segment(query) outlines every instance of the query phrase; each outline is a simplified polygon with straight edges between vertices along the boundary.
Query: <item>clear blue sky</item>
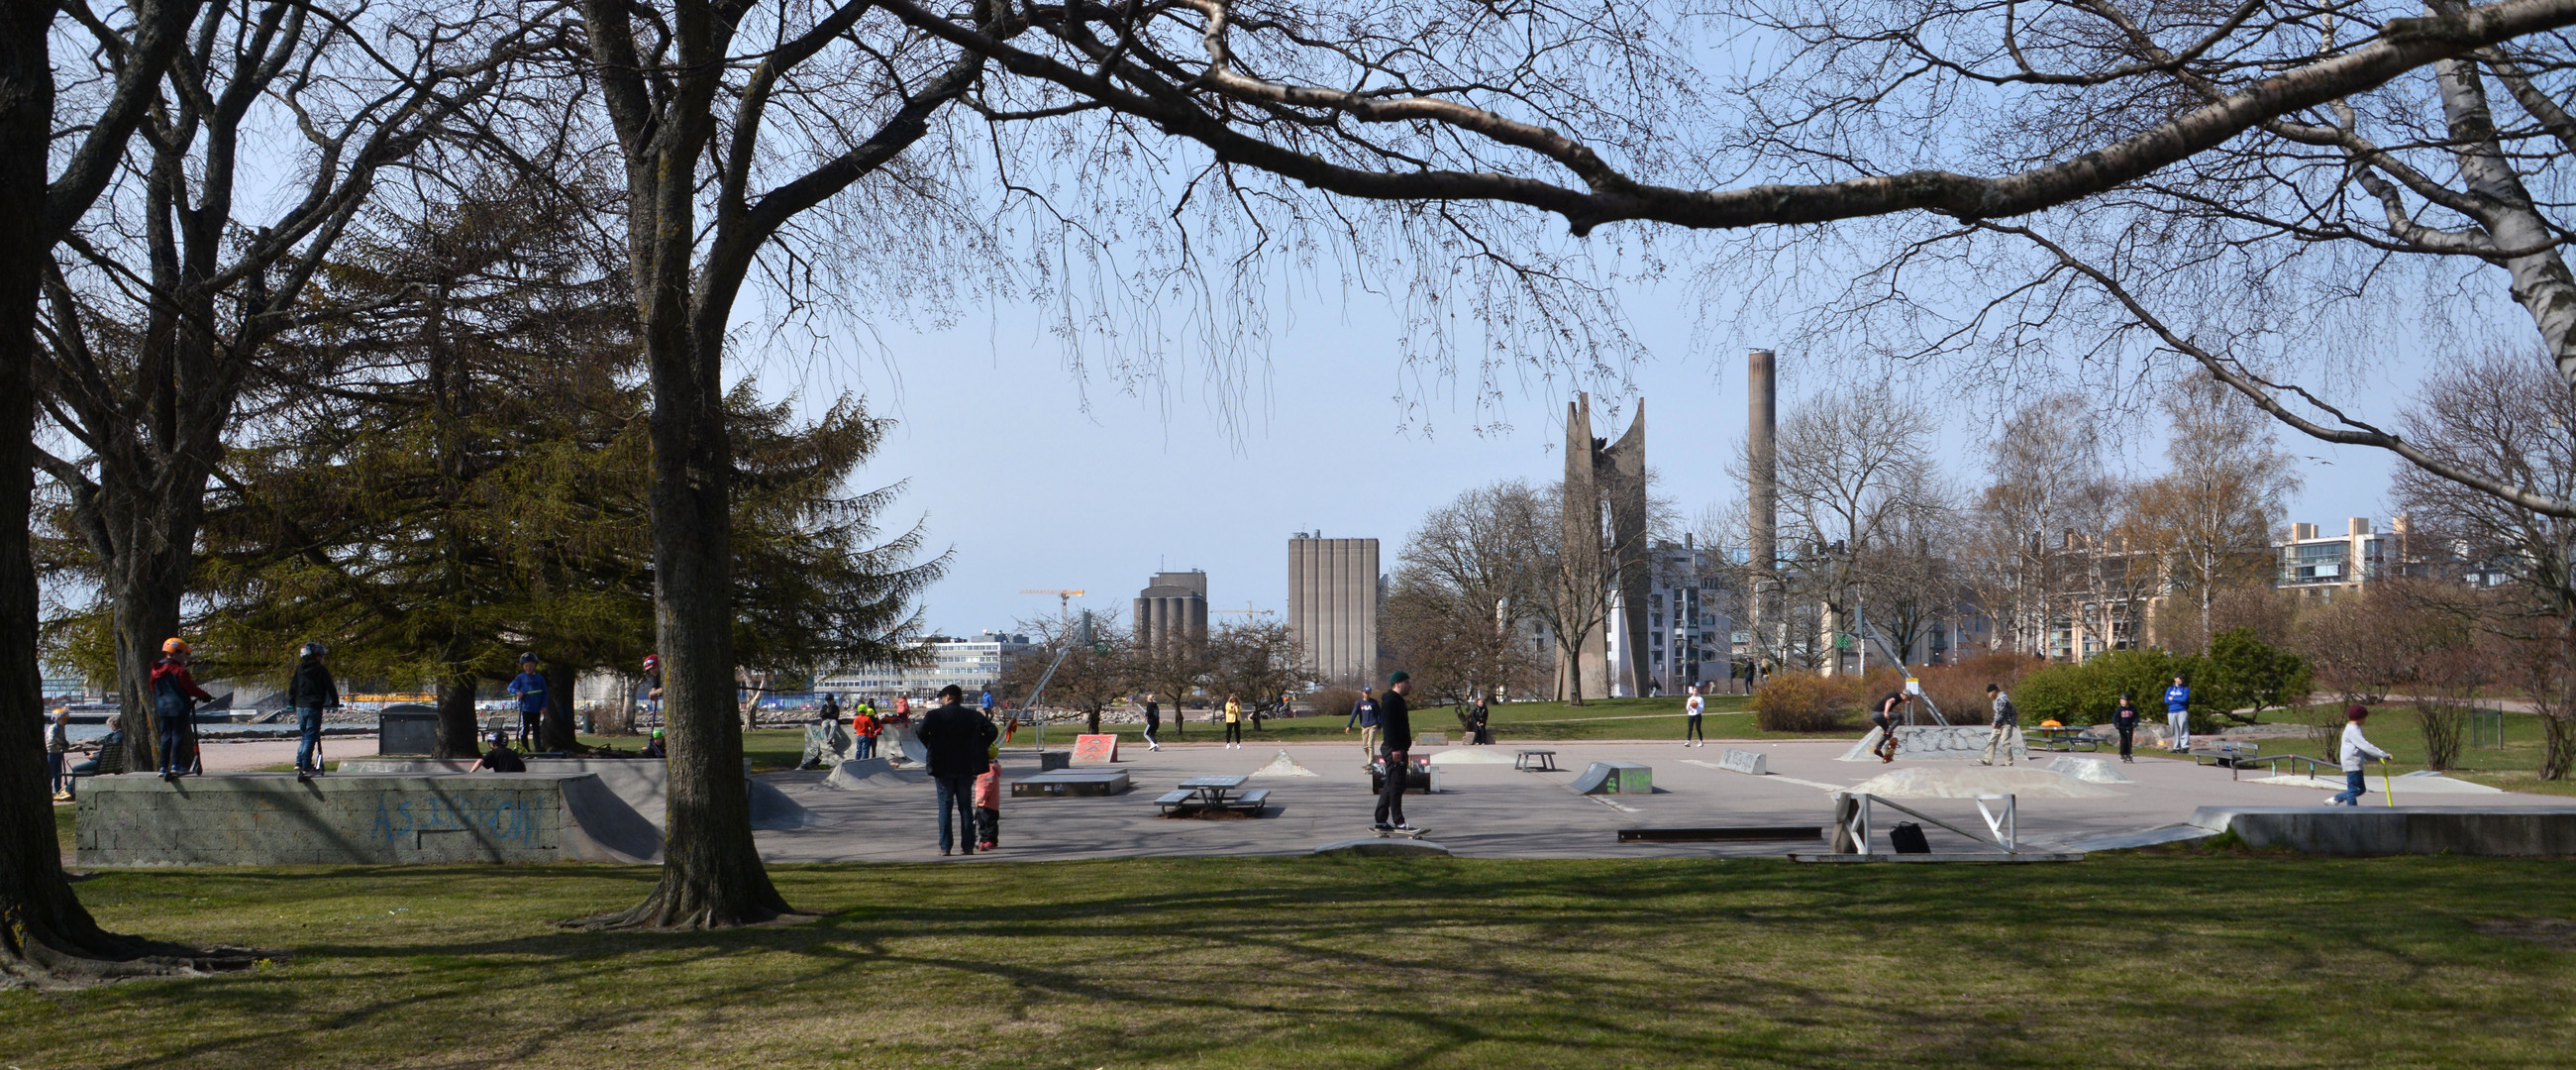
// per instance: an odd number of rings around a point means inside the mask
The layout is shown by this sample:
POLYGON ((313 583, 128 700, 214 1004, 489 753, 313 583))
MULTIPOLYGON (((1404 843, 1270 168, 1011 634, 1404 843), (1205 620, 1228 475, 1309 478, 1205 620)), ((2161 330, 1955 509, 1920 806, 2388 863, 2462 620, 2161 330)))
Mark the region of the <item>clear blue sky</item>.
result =
MULTIPOLYGON (((1423 511, 1467 487, 1512 476, 1544 483, 1560 471, 1561 418, 1573 385, 1536 379, 1504 385, 1506 429, 1479 434, 1459 383, 1435 396, 1403 395, 1408 382, 1384 306, 1364 297, 1299 306, 1296 324, 1271 341, 1269 364, 1244 393, 1236 422, 1194 375, 1148 398, 1125 393, 1113 381, 1076 382, 1054 341, 1021 309, 979 310, 945 333, 881 336, 883 346, 829 343, 820 352, 742 361, 772 397, 796 390, 815 400, 847 388, 865 394, 874 410, 902 421, 862 477, 875 483, 910 482, 894 516, 924 521, 930 546, 955 550, 950 575, 928 595, 926 623, 954 635, 1053 613, 1054 598, 1018 594, 1023 588, 1079 588, 1089 592, 1076 606, 1123 611, 1156 568, 1205 568, 1213 608, 1285 609, 1285 541, 1294 530, 1383 540, 1387 564, 1423 511)), ((1635 392, 1596 392, 1596 434, 1618 434, 1601 409, 1643 395, 1648 405, 1648 458, 1684 515, 1741 495, 1725 464, 1745 426, 1743 350, 1771 338, 1698 336, 1667 293, 1639 292, 1627 304, 1652 357, 1630 370, 1635 392)), ((2337 527, 2346 516, 2386 517, 2387 463, 2373 451, 2340 450, 2284 436, 2284 445, 2307 460, 2290 519, 2337 527)), ((1961 428, 1941 445, 1952 476, 1972 485, 1983 464, 1979 434, 1992 418, 1993 399, 1916 395, 1919 403, 1946 408, 1961 428)), ((1782 407, 1841 384, 1854 368, 1783 350, 1782 407)), ((2132 441, 2128 471, 2153 470, 2158 441, 2132 441)), ((2412 368, 2393 366, 2383 396, 2407 384, 2412 368)))

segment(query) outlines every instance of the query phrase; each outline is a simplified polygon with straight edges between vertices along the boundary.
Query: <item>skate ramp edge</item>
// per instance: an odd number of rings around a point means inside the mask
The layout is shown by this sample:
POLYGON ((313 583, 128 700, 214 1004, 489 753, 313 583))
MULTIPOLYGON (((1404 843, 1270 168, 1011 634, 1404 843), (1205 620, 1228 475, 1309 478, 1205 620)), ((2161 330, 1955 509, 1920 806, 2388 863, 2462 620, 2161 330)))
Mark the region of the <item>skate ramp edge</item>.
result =
POLYGON ((1451 856, 1450 848, 1435 842, 1398 837, 1364 837, 1331 842, 1316 847, 1312 854, 1369 857, 1408 857, 1451 856))
POLYGON ((822 816, 807 808, 770 783, 755 778, 747 781, 750 822, 753 829, 765 831, 782 831, 813 827, 836 826, 839 822, 822 816))
POLYGON ((540 863, 571 861, 648 862, 661 856, 661 834, 592 774, 539 773, 454 775, 338 774, 301 782, 290 773, 242 773, 183 778, 171 784, 145 773, 94 778, 83 786, 75 834, 76 861, 84 866, 337 865, 540 863))
POLYGON ((2576 855, 2576 806, 2497 808, 2451 807, 2205 806, 2196 809, 2191 824, 2202 828, 2235 833, 2248 847, 2283 849, 2325 855, 2447 854, 2520 857, 2576 855))
POLYGON ((563 854, 568 860, 638 864, 661 863, 663 856, 663 833, 608 787, 596 774, 567 777, 563 782, 563 817, 559 843, 563 854))
POLYGON ((849 791, 922 786, 929 783, 926 773, 897 771, 890 759, 880 757, 847 761, 837 764, 821 783, 834 790, 849 791))
POLYGON ((1650 767, 1642 763, 1618 761, 1595 761, 1566 786, 1570 791, 1582 795, 1605 794, 1649 794, 1653 792, 1650 767))

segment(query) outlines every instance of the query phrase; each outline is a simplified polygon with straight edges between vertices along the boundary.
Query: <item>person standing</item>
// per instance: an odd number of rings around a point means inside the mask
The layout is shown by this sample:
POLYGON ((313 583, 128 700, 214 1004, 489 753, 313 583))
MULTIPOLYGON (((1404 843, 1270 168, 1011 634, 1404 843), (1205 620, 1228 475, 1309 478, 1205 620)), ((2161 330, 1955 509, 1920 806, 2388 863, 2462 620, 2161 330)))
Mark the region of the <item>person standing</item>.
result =
POLYGON ((929 774, 937 786, 937 801, 940 808, 939 840, 942 857, 951 854, 952 841, 963 847, 962 854, 973 855, 977 819, 973 811, 973 782, 990 767, 989 748, 998 742, 999 733, 990 720, 963 705, 962 688, 952 684, 938 692, 943 703, 922 717, 914 733, 925 749, 929 774), (952 818, 956 819, 955 833, 952 838, 952 818))
POLYGON ((200 701, 211 701, 213 697, 195 684, 187 666, 192 650, 184 640, 174 637, 165 641, 163 658, 151 668, 149 680, 159 732, 160 751, 158 772, 167 783, 190 771, 195 748, 194 703, 200 701))
POLYGON ((986 770, 974 780, 973 801, 976 820, 976 845, 978 850, 991 851, 998 846, 1000 787, 999 764, 990 761, 986 770))
POLYGON ((1489 707, 1486 699, 1479 693, 1471 696, 1470 722, 1471 726, 1471 743, 1478 745, 1492 745, 1494 741, 1489 727, 1489 707))
POLYGON ((319 642, 308 642, 301 649, 299 663, 290 679, 287 702, 297 713, 299 734, 295 765, 299 782, 306 782, 321 771, 318 755, 324 711, 340 709, 340 699, 333 676, 326 663, 327 648, 319 642))
POLYGON ((1226 749, 1241 749, 1242 739, 1242 729, 1241 724, 1242 712, 1240 704, 1234 696, 1228 695, 1224 703, 1223 714, 1225 729, 1226 749))
POLYGON ((2188 707, 2192 693, 2181 675, 2176 675, 2163 695, 2170 725, 2169 749, 2175 752, 2187 752, 2190 745, 2190 733, 2188 707))
POLYGON ((52 797, 54 801, 66 801, 72 798, 68 788, 67 762, 70 745, 68 734, 69 715, 67 708, 56 710, 48 728, 46 750, 52 797))
POLYGON ((2346 790, 2328 798, 2328 805, 2358 806, 2358 799, 2367 794, 2365 770, 2367 759, 2374 758, 2384 763, 2390 758, 2389 753, 2371 744, 2364 735, 2362 725, 2369 712, 2365 706, 2353 704, 2346 709, 2347 724, 2340 739, 2341 764, 2346 776, 2346 790))
POLYGON ((1372 761, 1376 758, 1381 714, 1381 708, 1373 690, 1364 688, 1361 699, 1356 703, 1347 721, 1345 731, 1347 735, 1355 727, 1360 731, 1364 760, 1372 761))
POLYGON ((1687 717, 1684 746, 1705 746, 1705 738, 1703 724, 1704 704, 1699 685, 1690 685, 1685 705, 1687 717))
POLYGON ((875 758, 879 727, 870 705, 861 700, 852 719, 853 734, 856 739, 856 756, 861 759, 875 758))
POLYGON ((2141 719, 2141 713, 2133 703, 2131 696, 2124 693, 2119 698, 2117 706, 2113 712, 2113 725, 2119 738, 2120 756, 2124 762, 2133 763, 2132 747, 2135 731, 2141 719))
POLYGON ((507 691, 516 697, 521 723, 519 742, 522 748, 533 751, 538 734, 539 723, 547 704, 547 683, 539 667, 538 657, 532 652, 522 653, 519 662, 520 671, 507 686, 507 691))
POLYGON ((1991 702, 1992 726, 1980 764, 1993 765, 1999 746, 2006 765, 2016 765, 2016 738, 2019 732, 2017 708, 1997 684, 1990 683, 1986 689, 1991 702))
POLYGON ((1375 828, 1379 831, 1416 831, 1404 818, 1402 799, 1410 774, 1409 747, 1412 738, 1407 697, 1410 689, 1409 673, 1399 670, 1390 675, 1387 696, 1377 704, 1376 717, 1385 748, 1382 792, 1375 813, 1375 828))
POLYGON ((642 665, 649 713, 655 725, 661 724, 661 713, 660 704, 664 691, 663 677, 658 655, 649 653, 643 660, 642 665))
POLYGON ((1161 721, 1159 706, 1152 694, 1148 694, 1144 696, 1143 713, 1145 720, 1144 737, 1151 751, 1157 751, 1161 749, 1158 738, 1161 721))

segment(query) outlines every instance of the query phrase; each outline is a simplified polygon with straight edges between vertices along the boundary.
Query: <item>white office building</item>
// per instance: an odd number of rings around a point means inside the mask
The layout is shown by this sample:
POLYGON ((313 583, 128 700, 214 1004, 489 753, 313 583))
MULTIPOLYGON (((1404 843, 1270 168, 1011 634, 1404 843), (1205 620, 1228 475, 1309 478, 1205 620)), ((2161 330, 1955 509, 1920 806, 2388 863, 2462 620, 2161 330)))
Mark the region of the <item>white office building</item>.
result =
POLYGON ((896 665, 875 665, 835 670, 817 680, 817 690, 856 693, 873 697, 909 695, 917 699, 929 698, 953 683, 971 697, 998 683, 1007 658, 1033 648, 1030 636, 986 631, 970 637, 932 636, 926 642, 927 657, 915 663, 896 665))

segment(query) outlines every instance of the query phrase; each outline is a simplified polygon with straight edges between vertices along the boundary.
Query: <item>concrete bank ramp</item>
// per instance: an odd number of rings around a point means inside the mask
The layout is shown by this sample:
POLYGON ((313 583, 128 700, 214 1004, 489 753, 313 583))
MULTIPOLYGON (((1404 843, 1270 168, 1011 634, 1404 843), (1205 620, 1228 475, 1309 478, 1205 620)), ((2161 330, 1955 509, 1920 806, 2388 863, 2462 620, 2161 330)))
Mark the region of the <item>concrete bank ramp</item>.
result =
POLYGON ((1966 766, 1908 767, 1853 785, 1848 791, 1896 799, 1971 799, 1981 795, 2014 795, 2021 798, 2090 798, 2117 797, 2119 793, 2058 772, 2038 768, 1966 766))
POLYGON ((1474 746, 1448 749, 1430 755, 1428 760, 1431 765, 1514 765, 1515 758, 1492 747, 1474 746))
POLYGON ((2250 847, 2286 849, 2321 855, 2450 854, 2519 857, 2576 855, 2576 806, 2482 808, 2471 806, 2317 806, 2206 806, 2196 809, 2191 824, 2210 830, 2233 832, 2250 847))
POLYGON ((2088 783, 2103 784, 2132 783, 2131 779, 2112 762, 2101 758, 2071 757, 2059 757, 2048 762, 2044 768, 2088 783))
MULTIPOLYGON (((1897 730, 1897 759, 1902 760, 1975 760, 1981 758, 1992 731, 1989 726, 1900 726, 1897 730)), ((1879 762, 1878 756, 1872 752, 1881 738, 1881 730, 1873 728, 1837 760, 1879 762)), ((2026 740, 2017 734, 2012 742, 2017 760, 2029 760, 2026 740)))
POLYGON ((863 791, 887 788, 907 788, 924 786, 930 782, 927 773, 918 770, 900 771, 887 758, 871 758, 841 762, 821 781, 826 787, 844 791, 863 791))
MULTIPOLYGON (((631 809, 659 829, 668 817, 668 765, 660 759, 628 759, 530 758, 525 760, 530 774, 592 774, 631 809)), ((773 787, 749 775, 749 761, 744 761, 753 827, 758 830, 781 830, 807 827, 826 822, 773 787)), ((473 761, 418 758, 372 758, 343 761, 339 771, 322 780, 354 774, 454 775, 471 773, 473 761)))
POLYGON ((1649 794, 1653 791, 1650 767, 1642 763, 1618 761, 1594 761, 1566 787, 1577 794, 1649 794))
POLYGON ((1255 777, 1316 777, 1321 776, 1299 763, 1283 748, 1267 763, 1247 775, 1255 777))
POLYGON ((300 784, 291 774, 246 773, 184 778, 168 784, 147 773, 99 777, 84 783, 76 834, 77 863, 90 866, 525 863, 569 861, 652 863, 662 858, 662 834, 592 774, 539 773, 458 775, 338 774, 300 784))

